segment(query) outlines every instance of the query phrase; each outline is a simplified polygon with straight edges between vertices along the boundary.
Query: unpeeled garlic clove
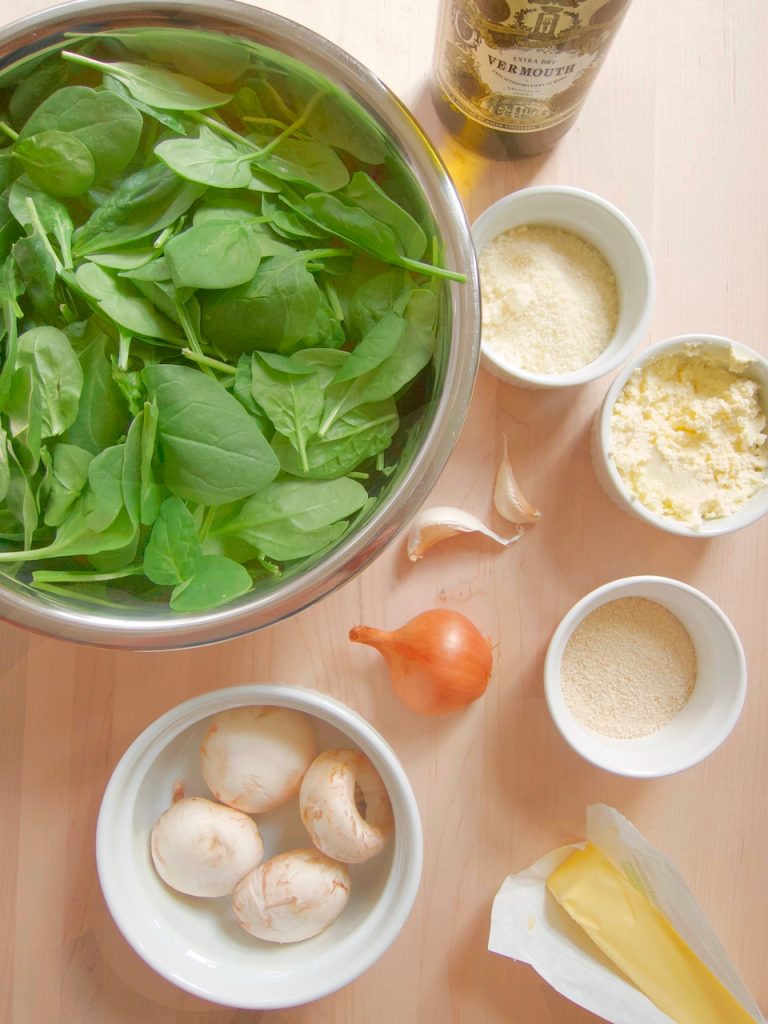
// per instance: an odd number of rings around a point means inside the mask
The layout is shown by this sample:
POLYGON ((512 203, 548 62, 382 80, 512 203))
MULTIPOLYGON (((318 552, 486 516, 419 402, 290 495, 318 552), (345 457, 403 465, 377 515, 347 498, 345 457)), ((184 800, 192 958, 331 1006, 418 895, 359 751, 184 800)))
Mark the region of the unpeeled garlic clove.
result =
POLYGON ((501 516, 511 522, 518 524, 531 524, 541 518, 541 512, 523 496, 513 472, 508 456, 507 438, 503 435, 504 448, 502 460, 497 471, 494 494, 494 504, 496 509, 501 516))
POLYGON ((448 506, 438 506, 420 511, 415 518, 409 531, 407 551, 410 560, 415 561, 423 557, 424 553, 436 543, 460 533, 480 532, 503 546, 507 546, 520 539, 522 531, 518 530, 517 534, 508 538, 494 532, 475 516, 463 510, 448 506))

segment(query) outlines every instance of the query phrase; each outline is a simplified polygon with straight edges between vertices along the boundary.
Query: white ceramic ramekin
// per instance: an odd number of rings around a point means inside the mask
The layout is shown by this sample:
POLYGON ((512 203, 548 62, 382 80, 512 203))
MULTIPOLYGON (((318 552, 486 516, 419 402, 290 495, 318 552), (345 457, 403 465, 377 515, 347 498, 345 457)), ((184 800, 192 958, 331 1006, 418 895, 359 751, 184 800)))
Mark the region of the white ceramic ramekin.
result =
POLYGON ((768 512, 768 483, 735 512, 724 517, 706 520, 693 527, 671 516, 658 514, 645 507, 624 482, 616 467, 612 451, 611 436, 611 420, 615 403, 631 375, 662 356, 680 354, 693 355, 697 353, 712 355, 727 363, 733 355, 744 368, 742 372, 759 383, 763 406, 768 416, 768 359, 741 344, 719 336, 691 334, 668 339, 650 346, 628 363, 617 376, 609 387, 593 425, 591 440, 592 462, 599 482, 608 496, 620 507, 646 522, 667 532, 691 538, 706 538, 733 532, 750 524, 768 512))
MULTIPOLYGON (((326 995, 351 982, 375 962, 393 942, 410 913, 420 881, 423 852, 422 830, 416 801, 405 772, 390 746, 366 720, 338 701, 312 690, 284 685, 247 685, 210 692, 183 703, 156 720, 132 743, 116 767, 104 794, 98 821, 96 845, 98 874, 105 899, 117 926, 131 946, 151 967, 177 986, 213 1002, 246 1009, 276 1009, 308 1002, 326 995), (319 749, 352 746, 366 753, 384 780, 394 811, 395 835, 383 852, 364 864, 351 866, 352 887, 349 903, 336 921, 323 933, 302 942, 280 945, 252 938, 236 922, 228 899, 198 899, 181 895, 162 883, 151 861, 149 836, 155 820, 170 804, 175 782, 184 780, 186 796, 211 796, 201 776, 199 749, 210 715, 234 707, 259 704, 280 705, 313 716, 319 749)), ((265 858, 287 849, 312 846, 295 803, 256 817, 265 845, 265 858)))
POLYGON ((746 661, 740 640, 733 626, 720 608, 706 595, 683 582, 659 576, 635 576, 610 582, 587 594, 570 609, 553 633, 545 659, 544 674, 545 696, 554 722, 561 734, 574 750, 596 766, 620 775, 647 778, 673 774, 693 766, 711 754, 725 740, 738 720, 745 699, 747 678, 746 661), (697 676, 693 692, 685 706, 661 729, 640 738, 626 739, 606 737, 584 726, 568 707, 561 688, 560 672, 563 653, 574 630, 591 612, 610 601, 631 597, 643 597, 664 606, 678 618, 691 636, 697 655, 697 676))
POLYGON ((481 339, 481 364, 495 376, 505 382, 528 388, 560 388, 583 384, 613 371, 634 351, 648 328, 655 297, 654 273, 649 252, 638 230, 620 210, 606 200, 585 190, 562 186, 535 186, 508 194, 491 205, 477 219, 470 230, 477 255, 497 236, 508 230, 525 225, 545 225, 560 228, 578 235, 596 247, 603 255, 613 271, 619 292, 619 315, 614 335, 605 350, 595 359, 584 367, 557 375, 536 374, 513 366, 481 339))

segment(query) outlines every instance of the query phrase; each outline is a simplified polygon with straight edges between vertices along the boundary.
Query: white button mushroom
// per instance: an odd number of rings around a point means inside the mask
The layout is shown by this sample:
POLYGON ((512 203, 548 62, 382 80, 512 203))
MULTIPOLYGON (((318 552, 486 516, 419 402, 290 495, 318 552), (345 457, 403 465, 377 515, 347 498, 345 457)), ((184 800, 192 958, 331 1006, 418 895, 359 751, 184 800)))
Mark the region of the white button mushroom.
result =
POLYGON ((270 810, 283 804, 298 792, 304 774, 316 751, 315 735, 310 717, 300 712, 276 706, 247 706, 224 711, 214 716, 201 746, 201 766, 204 779, 216 799, 230 806, 249 813, 258 813, 270 810))
POLYGON ((263 842, 255 822, 245 814, 201 797, 190 797, 179 800, 160 816, 152 829, 150 843, 152 859, 161 878, 174 889, 188 895, 210 897, 229 895, 237 883, 263 860, 263 842))
POLYGON ((239 882, 233 894, 233 911, 244 929, 257 938, 280 943, 297 942, 314 936, 332 924, 347 904, 350 890, 350 877, 346 867, 328 858, 314 849, 296 849, 279 854, 253 870, 239 882))
POLYGON ((333 749, 321 753, 308 768, 301 786, 299 801, 302 820, 314 845, 328 856, 347 863, 364 862, 379 853, 385 845, 393 828, 392 807, 382 779, 368 758, 356 750, 333 749), (364 806, 363 814, 358 808, 358 798, 364 806))

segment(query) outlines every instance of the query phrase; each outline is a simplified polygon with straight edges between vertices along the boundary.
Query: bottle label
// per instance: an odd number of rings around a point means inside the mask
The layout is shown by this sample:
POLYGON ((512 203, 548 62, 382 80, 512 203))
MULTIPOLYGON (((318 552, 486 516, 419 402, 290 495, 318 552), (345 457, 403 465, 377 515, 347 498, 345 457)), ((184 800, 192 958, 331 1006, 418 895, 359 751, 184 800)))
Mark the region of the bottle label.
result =
POLYGON ((552 0, 548 2, 515 3, 509 0, 449 0, 443 15, 437 43, 436 78, 453 105, 470 118, 493 129, 510 132, 536 131, 559 124, 577 111, 602 62, 610 42, 624 14, 629 0, 552 0))

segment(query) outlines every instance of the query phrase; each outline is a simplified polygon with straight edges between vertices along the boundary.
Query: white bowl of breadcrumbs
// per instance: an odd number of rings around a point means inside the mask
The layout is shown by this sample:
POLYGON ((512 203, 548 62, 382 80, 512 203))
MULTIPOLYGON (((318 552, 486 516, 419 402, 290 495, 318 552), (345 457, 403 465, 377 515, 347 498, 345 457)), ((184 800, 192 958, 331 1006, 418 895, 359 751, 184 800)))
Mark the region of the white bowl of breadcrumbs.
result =
POLYGON ((674 774, 702 761, 721 745, 736 724, 745 699, 747 675, 743 647, 734 628, 721 609, 706 595, 681 581, 659 576, 634 576, 607 583, 583 597, 562 619, 551 639, 545 661, 544 676, 546 701, 556 727, 574 750, 596 766, 621 775, 646 778, 674 774))
POLYGON ((487 208, 471 227, 478 260, 482 311, 481 364, 502 381, 530 388, 560 388, 582 384, 615 370, 635 349, 648 328, 655 292, 652 261, 640 233, 622 212, 606 200, 588 191, 566 186, 534 186, 506 195, 487 208))

